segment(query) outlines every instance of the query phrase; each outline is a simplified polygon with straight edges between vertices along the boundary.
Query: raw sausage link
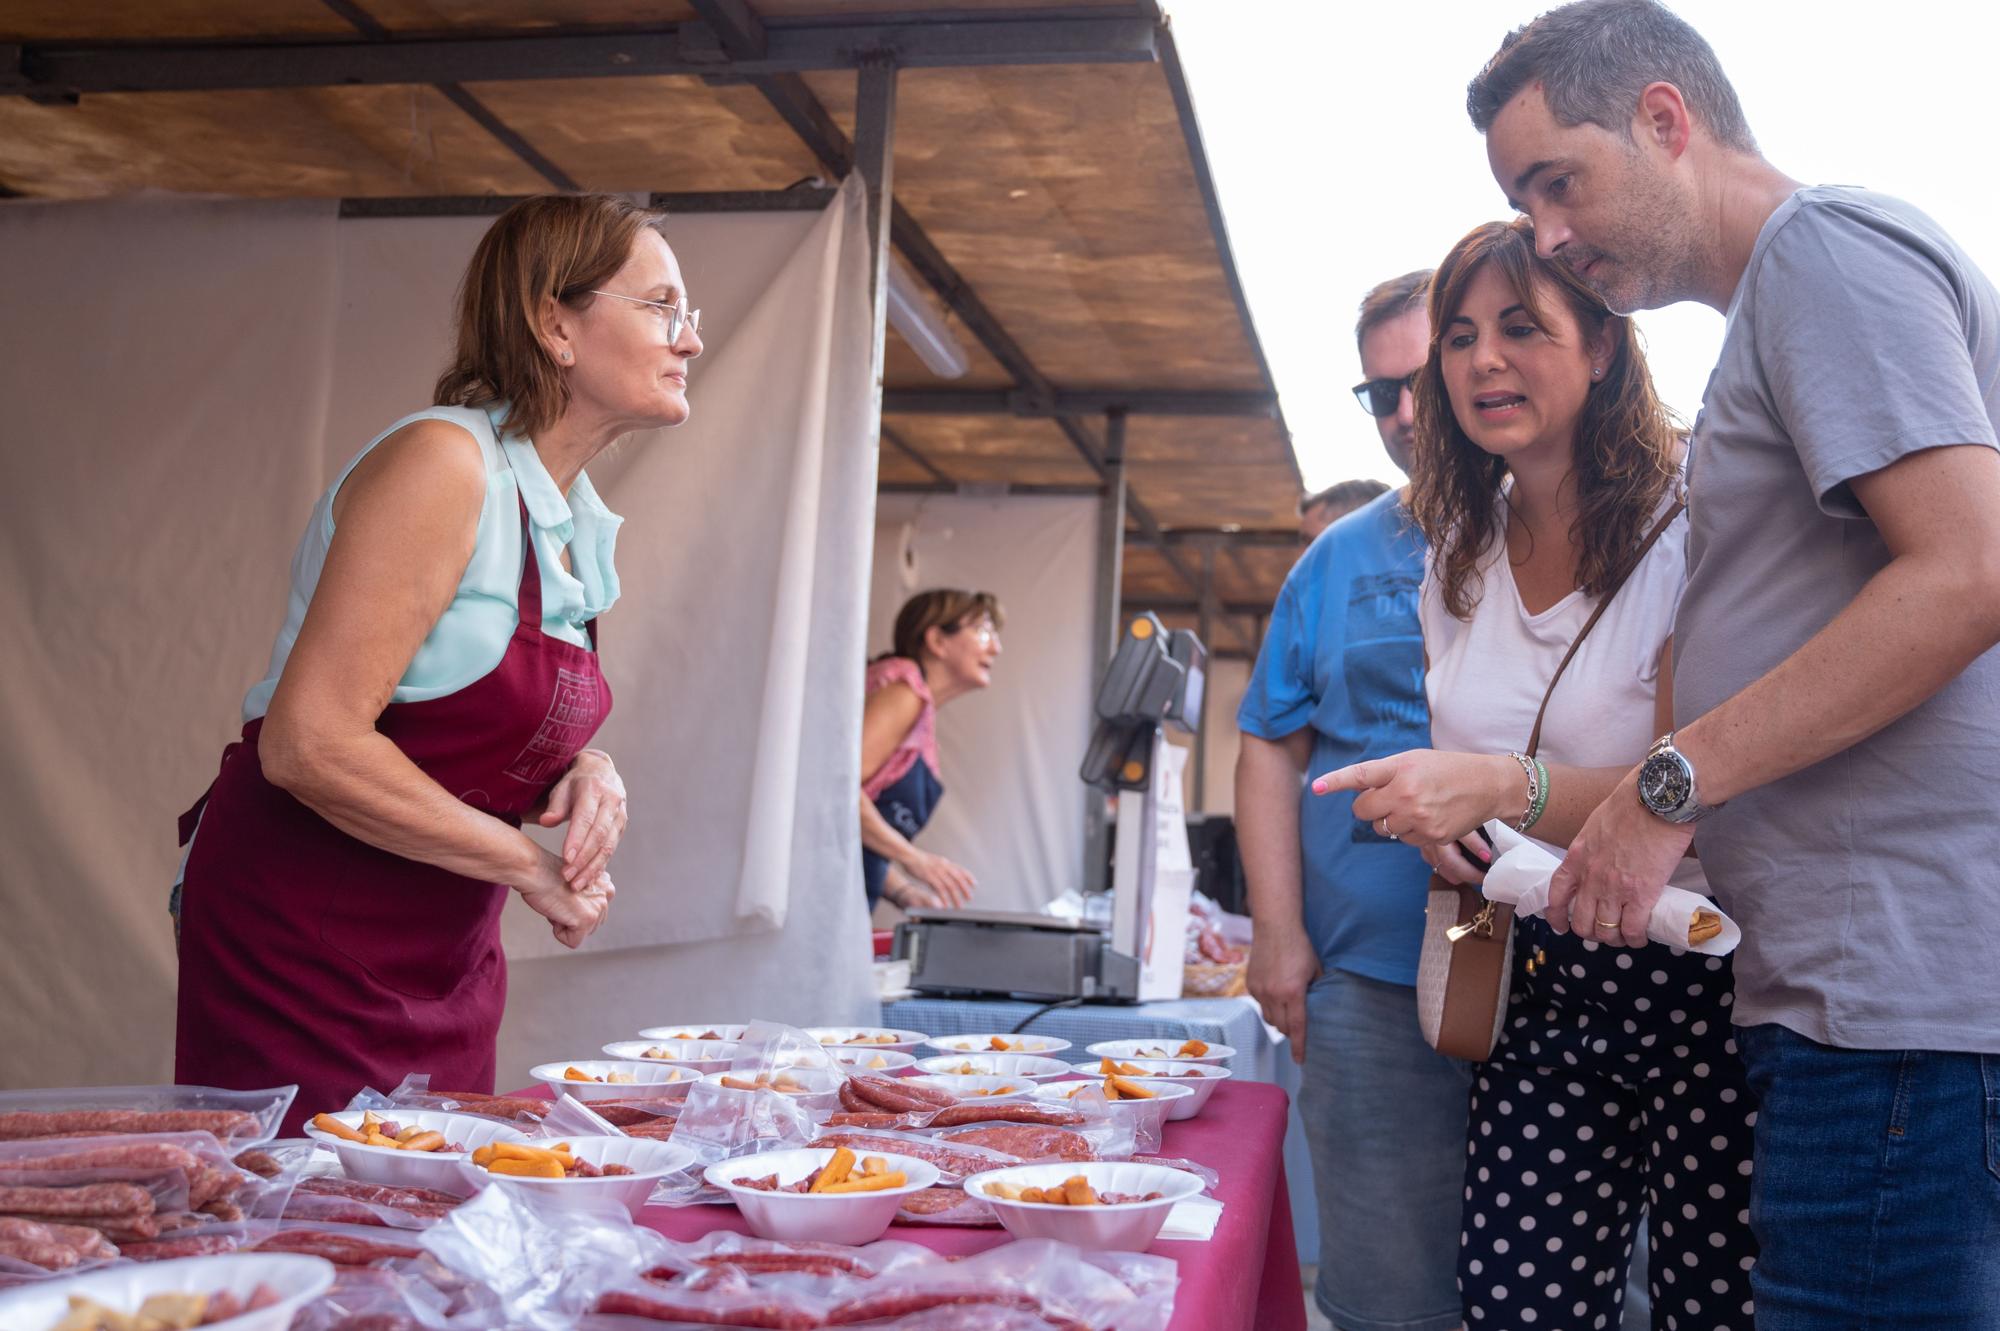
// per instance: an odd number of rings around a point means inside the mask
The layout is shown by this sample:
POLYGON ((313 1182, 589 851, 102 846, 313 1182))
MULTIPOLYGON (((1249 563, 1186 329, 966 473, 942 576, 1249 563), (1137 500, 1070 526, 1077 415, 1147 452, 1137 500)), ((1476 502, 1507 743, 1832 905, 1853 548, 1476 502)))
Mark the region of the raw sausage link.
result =
POLYGON ((502 1118, 524 1115, 539 1120, 547 1115, 554 1107, 553 1101, 532 1097, 500 1096, 466 1092, 431 1090, 413 1098, 429 1101, 455 1101, 461 1107, 470 1112, 502 1118))
POLYGON ((822 1274, 846 1274, 871 1279, 876 1273, 874 1267, 856 1257, 832 1250, 768 1249, 716 1255, 695 1259, 698 1265, 709 1268, 731 1268, 749 1274, 801 1271, 822 1274))
POLYGON ((324 1231, 307 1229, 281 1231, 254 1245, 253 1251, 296 1253, 323 1257, 337 1265, 362 1266, 381 1260, 415 1258, 421 1255, 421 1249, 324 1231))
POLYGON ((137 1261, 150 1261, 195 1256, 202 1256, 233 1252, 243 1241, 242 1235, 216 1233, 129 1242, 119 1250, 124 1256, 137 1261))
POLYGON ((1095 1150, 1085 1137, 1061 1128, 1023 1125, 971 1129, 953 1133, 942 1140, 986 1147, 1004 1152, 1025 1160, 1056 1159, 1079 1161, 1096 1159, 1095 1150))
POLYGON ((636 1316, 661 1321, 757 1328, 773 1331, 809 1331, 827 1324, 818 1314, 773 1303, 761 1307, 711 1308, 690 1304, 670 1302, 668 1298, 629 1291, 613 1291, 600 1296, 595 1308, 599 1314, 636 1316))
POLYGON ((18 1156, 0 1162, 0 1173, 35 1173, 88 1170, 125 1170, 135 1175, 180 1170, 192 1175, 203 1167, 203 1161, 193 1153, 177 1145, 159 1142, 131 1142, 100 1145, 86 1150, 39 1156, 18 1156))
POLYGON ((146 1111, 123 1109, 59 1111, 13 1111, 0 1114, 0 1140, 104 1132, 127 1134, 207 1131, 223 1139, 261 1135, 257 1116, 238 1110, 186 1110, 146 1111))
POLYGON ((670 1108, 666 1103, 655 1101, 630 1102, 613 1100, 590 1103, 590 1109, 615 1127, 626 1128, 637 1125, 671 1124, 677 1120, 679 1109, 677 1104, 670 1108))
POLYGON ((888 1130, 917 1125, 922 1121, 919 1116, 891 1113, 883 1111, 845 1112, 832 1114, 827 1121, 829 1127, 846 1127, 881 1130, 888 1130))
MULTIPOLYGON (((841 1326, 909 1315, 934 1308, 962 1305, 1009 1308, 1048 1317, 1040 1300, 1024 1294, 998 1291, 905 1290, 867 1294, 836 1307, 827 1317, 826 1326, 841 1326)), ((1077 1331, 1089 1331, 1088 1327, 1079 1327, 1077 1331)))
POLYGON ((848 1080, 858 1098, 866 1103, 867 1108, 897 1113, 929 1110, 933 1107, 904 1092, 884 1079, 855 1077, 848 1080))
POLYGON ((237 1154, 232 1161, 238 1168, 268 1180, 275 1178, 283 1171, 275 1157, 261 1149, 250 1149, 237 1154))
POLYGON ((1000 1122, 1034 1124, 1050 1126, 1073 1126, 1085 1122, 1085 1116, 1074 1110, 1025 1102, 1001 1102, 985 1104, 964 1104, 937 1111, 927 1125, 933 1128, 947 1128, 987 1122, 1000 1122))
POLYGON ((111 1182, 68 1187, 30 1187, 0 1186, 0 1213, 27 1214, 35 1217, 54 1216, 149 1216, 153 1209, 153 1198, 148 1190, 131 1183, 111 1182))
POLYGON ((294 1194, 319 1195, 341 1197, 394 1208, 450 1210, 460 1204, 464 1199, 439 1191, 417 1187, 402 1187, 327 1176, 310 1176, 299 1180, 294 1194))
POLYGON ((945 1108, 960 1103, 959 1097, 939 1088, 906 1079, 881 1077, 868 1077, 861 1080, 883 1083, 902 1094, 934 1108, 945 1108))

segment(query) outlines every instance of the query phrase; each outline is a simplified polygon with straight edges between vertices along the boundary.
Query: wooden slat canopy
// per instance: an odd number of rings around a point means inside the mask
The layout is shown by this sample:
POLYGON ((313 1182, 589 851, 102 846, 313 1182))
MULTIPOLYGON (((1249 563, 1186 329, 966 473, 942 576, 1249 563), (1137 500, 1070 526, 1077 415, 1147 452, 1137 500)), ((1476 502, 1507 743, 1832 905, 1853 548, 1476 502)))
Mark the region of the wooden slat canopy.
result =
POLYGON ((898 64, 892 237, 921 283, 931 285, 971 363, 964 377, 940 379, 891 331, 880 477, 885 489, 1095 491, 1116 471, 1115 443, 1122 438, 1129 515, 1124 584, 1127 605, 1233 606, 1236 625, 1210 647, 1241 651, 1289 568, 1299 478, 1273 385, 1240 294, 1172 32, 1152 0, 1049 4, 1041 0, 285 0, 0 0, 0 191, 28 197, 89 198, 153 189, 274 197, 386 198, 528 194, 558 186, 667 193, 774 192, 845 171, 859 62, 886 58, 898 64), (1213 553, 1175 534, 1205 532, 1213 553))

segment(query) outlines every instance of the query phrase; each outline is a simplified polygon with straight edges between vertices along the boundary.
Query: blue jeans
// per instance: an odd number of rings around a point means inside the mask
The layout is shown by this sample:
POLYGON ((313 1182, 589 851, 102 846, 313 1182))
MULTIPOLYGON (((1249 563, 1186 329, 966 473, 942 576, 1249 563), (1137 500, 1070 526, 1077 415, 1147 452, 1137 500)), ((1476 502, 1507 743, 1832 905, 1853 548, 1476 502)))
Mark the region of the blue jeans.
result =
POLYGON ((2000 1331, 2000 1056, 1949 1052, 1852 1050, 1825 1046, 1773 1023, 1739 1029, 1736 1037, 1758 1107, 1750 1214, 1761 1252, 1752 1277, 1758 1331, 2000 1331))
POLYGON ((1315 1301, 1340 1331, 1450 1331, 1462 1321, 1455 1272, 1460 1229, 1470 1069, 1429 1049, 1418 1027, 1414 988, 1335 970, 1324 975, 1307 993, 1305 1057, 1298 1102, 1316 1181, 1321 1251, 1315 1301))

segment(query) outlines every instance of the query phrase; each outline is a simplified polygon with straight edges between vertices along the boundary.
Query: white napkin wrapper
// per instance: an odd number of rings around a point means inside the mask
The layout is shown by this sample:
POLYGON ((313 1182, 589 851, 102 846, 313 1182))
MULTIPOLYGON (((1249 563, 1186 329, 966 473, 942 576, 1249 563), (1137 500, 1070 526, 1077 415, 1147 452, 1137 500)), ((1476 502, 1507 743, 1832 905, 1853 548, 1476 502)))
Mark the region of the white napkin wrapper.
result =
POLYGON ((1207 1241, 1212 1239, 1222 1214, 1224 1203, 1211 1197, 1197 1196, 1174 1205, 1157 1237, 1164 1240, 1207 1241))
MULTIPOLYGON (((1519 915, 1543 916, 1548 902, 1550 881, 1562 858, 1496 819, 1484 825, 1498 852, 1480 887, 1489 900, 1513 905, 1519 915)), ((1711 956, 1726 956, 1741 942, 1742 929, 1707 896, 1669 885, 1664 889, 1647 922, 1646 934, 1651 941, 1711 956), (1711 911, 1721 918, 1721 933, 1703 943, 1690 947, 1686 939, 1696 910, 1711 911)))

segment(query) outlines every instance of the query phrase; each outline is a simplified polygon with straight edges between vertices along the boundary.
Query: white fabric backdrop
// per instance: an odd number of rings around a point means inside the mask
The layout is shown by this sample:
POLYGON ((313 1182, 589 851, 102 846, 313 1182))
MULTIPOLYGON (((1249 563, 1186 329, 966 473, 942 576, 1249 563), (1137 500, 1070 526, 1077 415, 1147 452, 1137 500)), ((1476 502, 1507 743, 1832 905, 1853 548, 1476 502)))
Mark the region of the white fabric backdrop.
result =
POLYGON ((0 877, 0 1084, 18 1086, 170 1078, 175 972, 166 896, 177 862, 174 820, 205 788, 282 618, 289 551, 325 478, 316 450, 331 358, 335 223, 331 206, 148 201, 0 207, 0 345, 0 594, 0 647, 8 681, 0 693, 0 801, 8 855, 0 877))
POLYGON ((991 689, 960 698, 940 711, 938 730, 945 797, 916 844, 967 866, 980 882, 972 905, 981 909, 1032 910, 1081 883, 1085 788, 1077 775, 1090 729, 1095 550, 1100 503, 1091 497, 974 497, 885 495, 878 502, 869 622, 870 656, 888 650, 895 614, 912 592, 943 585, 988 590, 999 596, 1007 617, 991 689))
MULTIPOLYGON (((176 861, 172 818, 205 786, 281 616, 287 559, 309 507, 336 467, 383 424, 424 401, 445 352, 450 292, 484 220, 335 221, 332 204, 149 199, 0 208, 0 273, 13 297, 0 312, 11 356, 0 360, 0 476, 7 480, 0 608, 12 673, 0 710, 10 864, 0 883, 9 929, 0 976, 0 1086, 165 1079, 170 1070, 174 965, 163 897, 176 861)), ((873 1011, 852 813, 874 465, 874 401, 867 360, 867 254, 859 196, 850 190, 824 213, 676 218, 668 233, 705 315, 708 350, 691 375, 696 419, 681 430, 633 440, 592 470, 609 503, 630 519, 620 536, 624 597, 605 622, 605 657, 618 702, 602 740, 618 757, 634 796, 634 826, 613 868, 621 893, 607 932, 581 955, 560 955, 537 920, 507 924, 515 977, 502 1044, 503 1081, 544 1057, 574 1057, 655 1018, 863 1020, 873 1011)))

